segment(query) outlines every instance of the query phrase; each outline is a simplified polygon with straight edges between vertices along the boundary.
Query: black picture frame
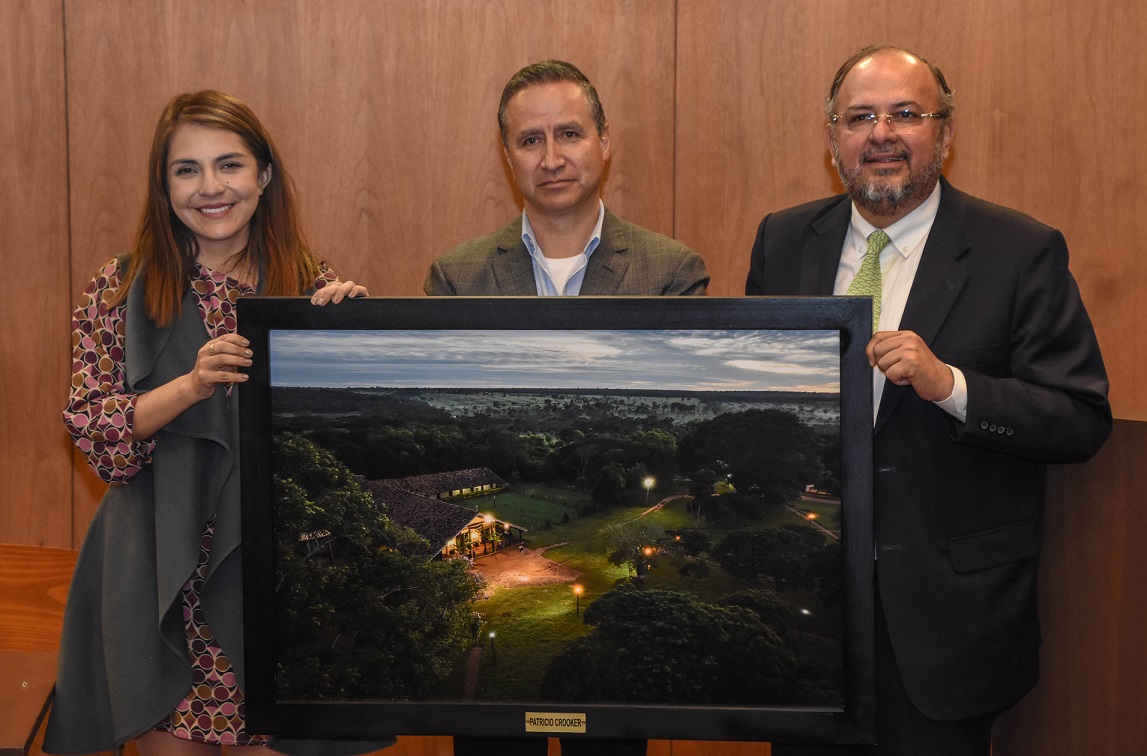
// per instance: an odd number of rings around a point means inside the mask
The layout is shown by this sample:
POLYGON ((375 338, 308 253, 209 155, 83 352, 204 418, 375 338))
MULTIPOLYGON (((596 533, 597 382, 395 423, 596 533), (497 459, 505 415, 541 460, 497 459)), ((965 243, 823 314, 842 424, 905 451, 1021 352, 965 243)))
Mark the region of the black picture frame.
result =
MULTIPOLYGON (((734 740, 800 743, 869 744, 875 742, 872 474, 872 374, 863 350, 871 333, 869 300, 850 297, 772 297, 368 298, 316 308, 304 297, 253 297, 239 300, 239 333, 250 341, 255 361, 239 390, 242 487, 246 710, 249 730, 283 737, 366 740, 399 734, 577 738, 734 740), (480 351, 483 337, 516 332, 620 331, 652 336, 670 332, 790 332, 796 338, 807 332, 833 332, 839 336, 840 540, 842 555, 843 625, 841 705, 686 705, 666 703, 559 703, 543 700, 470 701, 450 700, 335 700, 297 696, 288 699, 278 694, 280 596, 277 591, 276 508, 273 462, 272 346, 283 333, 379 331, 428 335, 465 330, 480 351), (536 727, 526 726, 532 714, 536 727)), ((315 354, 312 361, 336 360, 331 354, 315 354)))

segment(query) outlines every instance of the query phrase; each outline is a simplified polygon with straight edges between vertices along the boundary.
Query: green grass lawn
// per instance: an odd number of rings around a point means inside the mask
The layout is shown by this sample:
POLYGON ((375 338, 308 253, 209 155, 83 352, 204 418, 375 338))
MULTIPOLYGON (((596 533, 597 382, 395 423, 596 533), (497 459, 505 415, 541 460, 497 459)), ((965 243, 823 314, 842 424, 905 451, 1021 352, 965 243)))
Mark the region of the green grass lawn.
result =
MULTIPOLYGON (((589 537, 608 524, 632 520, 647 509, 644 492, 631 492, 629 499, 632 503, 599 511, 588 517, 577 517, 577 508, 590 500, 585 493, 561 487, 536 484, 517 484, 512 490, 500 492, 496 495, 467 500, 463 506, 474 506, 478 512, 491 514, 499 519, 527 529, 526 542, 533 549, 557 543, 589 537)), ((650 515, 651 520, 666 527, 686 527, 691 525, 691 518, 678 515, 668 515, 667 510, 675 509, 684 512, 682 501, 673 501, 671 505, 650 515)), ((654 491, 649 500, 655 502, 666 496, 676 495, 676 491, 654 491)))
POLYGON ((580 614, 575 614, 576 598, 568 584, 497 590, 489 599, 479 602, 477 608, 484 618, 480 634, 483 650, 477 693, 478 700, 537 700, 540 696, 540 680, 552 661, 568 643, 588 632, 589 628, 582 624, 580 614), (490 632, 496 634, 491 641, 490 632))
POLYGON ((468 500, 466 504, 475 503, 479 512, 491 514, 500 520, 512 523, 528 530, 531 536, 536 532, 544 529, 547 520, 560 524, 564 515, 575 516, 576 505, 571 505, 525 493, 515 490, 502 492, 497 495, 468 500))

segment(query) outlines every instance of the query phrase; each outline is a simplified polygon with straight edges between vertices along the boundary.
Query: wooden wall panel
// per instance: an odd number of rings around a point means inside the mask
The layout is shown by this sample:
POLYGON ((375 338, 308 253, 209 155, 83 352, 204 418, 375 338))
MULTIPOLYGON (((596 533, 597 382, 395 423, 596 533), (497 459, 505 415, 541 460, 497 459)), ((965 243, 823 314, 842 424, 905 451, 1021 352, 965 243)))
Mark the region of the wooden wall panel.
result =
POLYGON ((855 50, 878 40, 904 44, 940 65, 957 95, 956 139, 946 174, 962 189, 1028 213, 1064 232, 1072 252, 1072 267, 1097 328, 1112 378, 1112 399, 1118 417, 1147 418, 1147 352, 1124 336, 1147 328, 1147 307, 1133 282, 1147 280, 1146 222, 1139 207, 1147 193, 1147 153, 1123 147, 1147 112, 1147 103, 1127 93, 1138 91, 1147 61, 1137 50, 1147 28, 1147 5, 1114 0, 1087 3, 1041 0, 890 3, 885 0, 830 0, 814 3, 748 0, 679 0, 678 119, 675 235, 704 254, 714 272, 713 294, 741 294, 756 226, 765 213, 840 191, 823 139, 822 101, 837 67, 855 50))
POLYGON ((709 293, 724 296, 742 295, 755 231, 764 213, 837 191, 825 160, 819 102, 825 79, 831 76, 840 49, 851 45, 834 40, 844 31, 829 21, 847 4, 761 2, 745 0, 717 3, 704 0, 679 0, 676 210, 676 237, 704 255, 714 278, 709 293))
POLYGON ((0 4, 0 125, 0 228, 4 236, 0 252, 9 280, 0 303, 0 353, 3 386, 0 397, 0 471, 5 491, 0 498, 0 541, 51 546, 71 546, 70 448, 59 416, 67 394, 69 334, 67 183, 63 19, 60 3, 34 0, 7 0, 0 4))
POLYGON ((1147 571, 1147 525, 1139 502, 1147 486, 1147 422, 1117 421, 1112 437, 1096 457, 1086 465, 1056 467, 1050 475, 1039 606, 1045 641, 1041 654, 1041 680, 1032 692, 998 720, 995 735, 995 756, 1074 756, 1078 754, 1129 754, 1142 752, 1142 726, 1147 720, 1147 659, 1142 643, 1147 634, 1147 604, 1143 584, 1147 571))

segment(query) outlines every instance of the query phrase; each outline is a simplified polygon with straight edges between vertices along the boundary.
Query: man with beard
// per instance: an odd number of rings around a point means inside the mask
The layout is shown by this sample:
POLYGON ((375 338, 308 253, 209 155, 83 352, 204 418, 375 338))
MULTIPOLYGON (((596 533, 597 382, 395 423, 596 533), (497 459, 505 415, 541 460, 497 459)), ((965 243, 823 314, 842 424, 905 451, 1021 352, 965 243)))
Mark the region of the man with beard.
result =
MULTIPOLYGON (((885 756, 989 756, 993 718, 1031 688, 1038 676, 1039 628, 1035 611, 1046 464, 1084 461, 1098 450, 1111 428, 1107 378, 1095 335, 1071 273, 1063 234, 1017 212, 962 194, 940 175, 953 138, 954 97, 938 67, 901 48, 880 44, 855 53, 837 72, 826 101, 825 138, 847 194, 772 213, 760 222, 745 293, 775 295, 861 295, 873 297, 873 335, 866 348, 874 379, 874 489, 876 580, 877 747, 855 750, 885 756)), ((840 753, 842 749, 775 745, 774 754, 840 753)))

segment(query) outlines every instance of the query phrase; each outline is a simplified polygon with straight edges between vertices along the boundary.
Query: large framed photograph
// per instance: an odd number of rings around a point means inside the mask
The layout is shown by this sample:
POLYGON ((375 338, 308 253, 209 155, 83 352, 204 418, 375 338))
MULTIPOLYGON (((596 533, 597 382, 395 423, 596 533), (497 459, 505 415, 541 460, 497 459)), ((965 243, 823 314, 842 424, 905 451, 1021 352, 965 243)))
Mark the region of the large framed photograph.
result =
POLYGON ((370 298, 319 309, 304 298, 249 298, 239 302, 239 332, 250 340, 255 362, 240 390, 247 715, 251 731, 298 738, 370 739, 399 734, 513 737, 712 739, 851 744, 874 743, 872 462, 872 377, 863 351, 870 333, 870 303, 858 298, 370 298))

